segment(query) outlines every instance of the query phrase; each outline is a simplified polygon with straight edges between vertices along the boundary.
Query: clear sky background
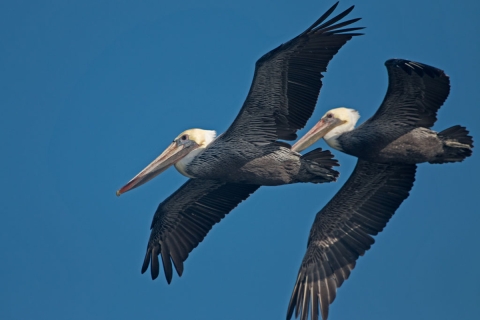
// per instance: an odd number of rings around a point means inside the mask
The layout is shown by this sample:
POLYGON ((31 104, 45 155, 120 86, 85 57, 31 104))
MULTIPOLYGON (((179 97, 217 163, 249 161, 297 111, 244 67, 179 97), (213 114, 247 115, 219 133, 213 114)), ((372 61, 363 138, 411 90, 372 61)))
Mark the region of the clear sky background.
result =
MULTIPOLYGON (((0 6, 0 135, 1 155, 0 178, 0 319, 283 319, 315 214, 324 206, 349 176, 357 159, 332 151, 341 162, 339 182, 321 185, 309 184, 262 188, 225 218, 188 257, 183 277, 175 276, 169 286, 162 275, 155 281, 140 273, 149 234, 150 223, 157 205, 187 180, 172 168, 142 187, 117 198, 114 192, 159 154, 182 130, 195 127, 225 131, 238 113, 249 88, 257 58, 303 31, 331 6, 335 1, 218 1, 1 1, 0 6)), ((443 165, 420 164, 411 196, 406 200, 338 292, 328 319, 478 319, 480 311, 480 265, 479 149, 474 149, 474 155, 462 163, 443 165)), ((442 68, 451 78, 451 93, 434 128, 440 130, 456 124, 466 125, 478 144, 480 140, 480 42, 478 38, 480 6, 479 1, 346 1, 341 2, 337 13, 353 4, 357 5, 350 17, 363 17, 357 25, 366 27, 366 35, 352 40, 334 58, 325 76, 317 110, 306 126, 308 130, 329 109, 340 106, 358 109, 363 122, 376 111, 386 93, 387 75, 384 63, 389 57, 410 59, 442 68)), ((316 146, 327 147, 323 141, 316 146)))

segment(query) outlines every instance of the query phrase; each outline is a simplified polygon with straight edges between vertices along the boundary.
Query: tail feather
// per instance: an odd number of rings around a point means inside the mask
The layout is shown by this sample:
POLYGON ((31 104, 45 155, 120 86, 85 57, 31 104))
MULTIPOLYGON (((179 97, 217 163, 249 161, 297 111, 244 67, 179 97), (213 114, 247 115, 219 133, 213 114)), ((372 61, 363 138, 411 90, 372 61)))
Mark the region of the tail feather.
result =
POLYGON ((473 138, 469 136, 469 132, 466 128, 459 125, 455 125, 442 131, 438 133, 438 137, 443 141, 444 145, 444 154, 442 158, 435 161, 431 161, 430 163, 460 162, 466 158, 472 155, 473 142, 473 138))
POLYGON ((337 159, 333 159, 334 155, 328 150, 322 150, 320 147, 301 156, 301 160, 305 168, 309 173, 313 174, 320 179, 312 181, 310 182, 319 182, 336 181, 339 175, 339 172, 333 169, 334 166, 339 166, 337 159))
POLYGON ((442 131, 438 133, 438 136, 444 139, 445 140, 455 140, 460 143, 468 145, 471 148, 473 148, 473 138, 469 135, 469 131, 464 127, 459 125, 455 125, 442 131))
POLYGON ((317 148, 301 156, 301 160, 311 161, 330 166, 339 166, 338 162, 335 158, 334 160, 334 155, 328 150, 322 150, 321 148, 317 148))

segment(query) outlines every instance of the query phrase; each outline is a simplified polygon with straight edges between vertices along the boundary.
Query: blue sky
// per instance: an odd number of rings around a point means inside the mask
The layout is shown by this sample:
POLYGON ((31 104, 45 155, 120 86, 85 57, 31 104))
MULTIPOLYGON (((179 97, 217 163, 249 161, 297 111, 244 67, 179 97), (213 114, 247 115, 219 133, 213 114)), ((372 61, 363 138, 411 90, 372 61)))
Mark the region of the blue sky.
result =
MULTIPOLYGON (((263 187, 224 219, 188 257, 183 277, 174 276, 171 286, 161 276, 155 281, 140 273, 152 217, 158 204, 187 180, 172 168, 142 187, 117 198, 114 192, 159 154, 179 132, 195 127, 225 131, 239 111, 250 85, 256 60, 263 54, 300 33, 332 5, 335 1, 240 1, 229 4, 219 0, 193 1, 171 1, 5 1, 0 4, 0 143, 1 147, 0 300, 0 319, 283 319, 315 215, 346 181, 357 160, 334 151, 341 164, 341 177, 336 184, 263 187)), ((420 165, 411 194, 338 292, 328 319, 477 319, 480 309, 478 182, 480 178, 477 149, 464 163, 444 165, 420 165)), ((452 93, 440 111, 435 129, 441 130, 456 124, 466 125, 477 142, 480 137, 480 92, 478 84, 480 48, 478 39, 480 2, 476 1, 367 1, 341 1, 338 12, 355 3, 351 17, 363 17, 357 25, 367 27, 365 36, 351 40, 332 61, 325 76, 318 107, 306 127, 309 129, 327 109, 342 106, 358 109, 364 121, 376 111, 386 92, 387 78, 384 62, 390 58, 411 59, 443 69, 451 76, 452 93)))

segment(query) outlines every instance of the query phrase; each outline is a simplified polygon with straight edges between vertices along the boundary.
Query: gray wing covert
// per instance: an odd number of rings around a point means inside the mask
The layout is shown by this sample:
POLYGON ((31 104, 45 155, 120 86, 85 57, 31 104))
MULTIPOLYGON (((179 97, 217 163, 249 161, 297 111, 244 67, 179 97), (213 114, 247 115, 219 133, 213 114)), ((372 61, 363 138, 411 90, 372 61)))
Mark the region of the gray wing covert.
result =
POLYGON ((322 72, 326 71, 328 63, 343 45, 354 36, 361 35, 357 33, 346 33, 363 28, 354 28, 340 29, 361 19, 354 19, 335 24, 353 10, 353 6, 327 22, 324 22, 336 7, 338 3, 331 8, 310 27, 300 35, 266 54, 257 61, 253 80, 247 97, 242 108, 231 126, 219 139, 229 140, 236 139, 242 139, 256 145, 262 145, 274 142, 278 139, 292 140, 296 139, 296 131, 304 127, 314 110, 322 83, 322 72))
POLYGON ((172 260, 179 277, 183 272, 183 263, 187 258, 189 253, 202 241, 214 224, 219 222, 241 202, 247 198, 261 186, 256 185, 225 183, 212 180, 190 179, 173 194, 160 204, 154 216, 151 227, 151 233, 142 269, 143 274, 151 262, 151 273, 152 279, 158 278, 159 270, 159 262, 158 255, 161 255, 165 274, 168 283, 170 283, 173 275, 172 260))
POLYGON ((415 180, 416 165, 387 165, 358 160, 354 171, 346 183, 322 210, 318 212, 310 232, 306 253, 302 262, 287 311, 287 319, 291 318, 295 309, 295 317, 301 316, 301 320, 306 320, 310 311, 312 320, 318 320, 319 308, 323 319, 327 320, 329 307, 336 297, 336 291, 349 276, 351 271, 355 266, 356 260, 368 250, 374 242, 373 236, 381 232, 402 202, 407 198, 415 180))

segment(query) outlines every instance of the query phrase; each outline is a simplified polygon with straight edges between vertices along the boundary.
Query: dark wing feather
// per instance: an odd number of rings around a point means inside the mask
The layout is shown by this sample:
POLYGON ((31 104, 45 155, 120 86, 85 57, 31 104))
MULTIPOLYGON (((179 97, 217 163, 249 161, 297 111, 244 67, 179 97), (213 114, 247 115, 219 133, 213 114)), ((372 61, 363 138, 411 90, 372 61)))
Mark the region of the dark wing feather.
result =
POLYGON ((361 126, 357 129, 371 132, 370 126, 373 125, 378 133, 381 134, 390 141, 395 139, 415 128, 420 127, 431 127, 437 119, 436 116, 438 110, 442 106, 449 94, 450 88, 449 77, 441 70, 431 66, 411 61, 399 59, 390 59, 385 62, 388 73, 389 83, 386 95, 380 107, 374 115, 361 126))
POLYGON ((291 318, 295 308, 296 316, 300 315, 302 320, 307 320, 310 308, 311 320, 317 320, 319 308, 323 319, 327 320, 329 307, 335 298, 337 289, 349 276, 359 256, 363 255, 371 246, 374 242, 373 236, 383 230, 389 220, 403 201, 407 198, 415 180, 416 165, 394 165, 380 164, 359 160, 356 168, 346 183, 325 207, 317 214, 311 229, 306 253, 302 262, 287 312, 287 320, 291 318))
POLYGON ((152 222, 151 233, 142 269, 143 274, 151 262, 151 273, 152 279, 157 278, 160 269, 158 256, 160 253, 167 282, 170 283, 173 275, 172 260, 179 276, 183 274, 183 263, 187 258, 190 252, 202 241, 214 224, 219 222, 242 201, 246 199, 260 187, 256 185, 225 183, 212 180, 190 179, 179 189, 159 205, 152 222))
POLYGON ((321 79, 323 77, 321 73, 326 71, 328 63, 343 45, 354 36, 360 33, 344 33, 362 29, 358 28, 340 29, 361 19, 353 19, 334 25, 351 11, 353 6, 330 20, 324 22, 336 7, 338 3, 331 8, 310 27, 300 35, 266 54, 257 61, 253 80, 250 90, 241 110, 231 126, 219 139, 229 140, 240 139, 259 145, 271 143, 278 139, 291 140, 296 139, 296 131, 304 127, 314 110, 322 84, 321 79))

